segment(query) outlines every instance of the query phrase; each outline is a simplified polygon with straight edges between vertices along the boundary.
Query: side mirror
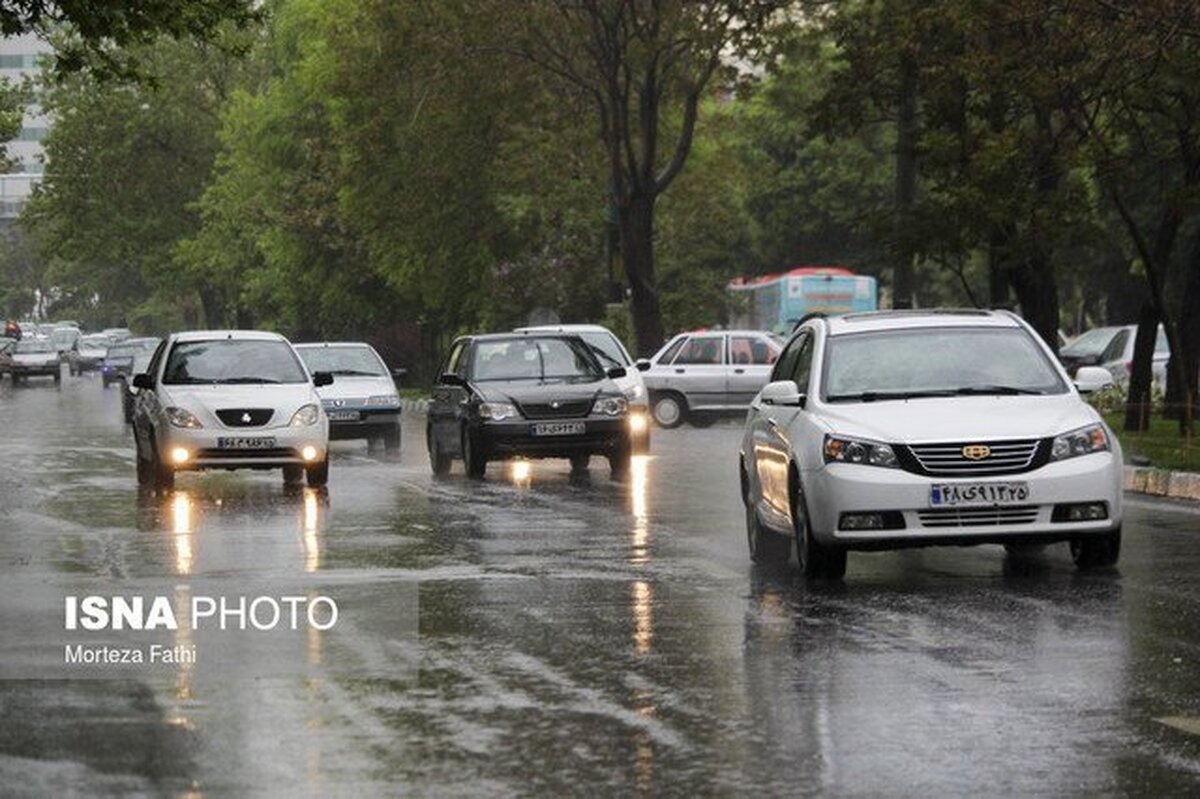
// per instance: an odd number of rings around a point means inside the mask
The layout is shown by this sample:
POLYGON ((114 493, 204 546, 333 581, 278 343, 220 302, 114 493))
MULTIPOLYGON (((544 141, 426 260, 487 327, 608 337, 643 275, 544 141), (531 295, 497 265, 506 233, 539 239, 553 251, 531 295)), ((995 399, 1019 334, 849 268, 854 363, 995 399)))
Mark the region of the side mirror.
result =
POLYGON ((645 372, 651 370, 651 362, 647 359, 642 358, 636 361, 635 366, 638 371, 645 372))
POLYGON ((330 385, 334 383, 334 377, 332 373, 325 371, 318 371, 313 373, 312 380, 314 387, 322 387, 330 385))
POLYGON ((607 377, 611 379, 617 379, 625 377, 627 374, 627 370, 623 367, 618 366, 610 368, 606 372, 607 377))
POLYGON ((139 373, 134 375, 132 385, 139 390, 154 390, 154 382, 151 376, 147 373, 139 373))
POLYGON ((1079 393, 1090 393, 1102 390, 1114 385, 1114 381, 1110 372, 1102 367, 1090 366, 1082 366, 1075 372, 1074 383, 1079 393))
POLYGON ((800 392, 798 385, 793 380, 782 380, 767 384, 762 390, 760 396, 761 402, 766 405, 798 407, 804 408, 806 401, 806 396, 800 392))
POLYGON ((438 379, 438 384, 443 385, 460 387, 465 386, 465 381, 458 375, 454 373, 443 373, 438 379))

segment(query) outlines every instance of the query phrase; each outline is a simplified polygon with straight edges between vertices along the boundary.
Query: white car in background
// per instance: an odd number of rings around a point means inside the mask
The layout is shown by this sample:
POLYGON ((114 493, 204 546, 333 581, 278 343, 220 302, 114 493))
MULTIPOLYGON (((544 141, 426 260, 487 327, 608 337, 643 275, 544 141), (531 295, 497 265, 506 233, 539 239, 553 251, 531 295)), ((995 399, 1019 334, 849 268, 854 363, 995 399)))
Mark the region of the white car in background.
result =
MULTIPOLYGON (((794 539, 802 572, 810 576, 842 577, 847 550, 995 543, 1016 547, 1066 540, 1079 568, 1114 565, 1121 549, 1122 458, 1119 442, 1094 408, 1083 401, 1051 351, 1025 322, 1009 312, 975 311, 861 313, 809 321, 793 334, 747 417, 739 463, 750 553, 754 562, 786 561, 794 539)), ((1099 367, 1080 367, 1075 378, 1077 386, 1100 386, 1111 380, 1099 367)))
POLYGON ((372 346, 362 342, 323 342, 294 345, 311 373, 324 372, 334 376, 336 382, 317 390, 330 423, 330 439, 335 440, 365 439, 369 441, 379 439, 387 452, 398 452, 401 444, 401 406, 394 378, 382 358, 372 346))
POLYGON ((158 346, 145 371, 132 378, 137 394, 134 403, 133 423, 139 484, 171 488, 177 470, 283 468, 285 482, 297 481, 306 474, 309 486, 326 485, 329 469, 329 424, 315 388, 330 385, 334 378, 327 373, 310 374, 290 343, 279 334, 257 331, 193 331, 173 334, 158 346))
POLYGON ((636 453, 643 453, 649 450, 650 440, 648 394, 642 372, 650 366, 644 361, 635 363, 619 339, 607 327, 591 324, 560 324, 517 328, 514 333, 565 333, 580 336, 605 369, 625 368, 625 376, 611 379, 625 396, 629 405, 629 421, 634 438, 633 446, 636 453))

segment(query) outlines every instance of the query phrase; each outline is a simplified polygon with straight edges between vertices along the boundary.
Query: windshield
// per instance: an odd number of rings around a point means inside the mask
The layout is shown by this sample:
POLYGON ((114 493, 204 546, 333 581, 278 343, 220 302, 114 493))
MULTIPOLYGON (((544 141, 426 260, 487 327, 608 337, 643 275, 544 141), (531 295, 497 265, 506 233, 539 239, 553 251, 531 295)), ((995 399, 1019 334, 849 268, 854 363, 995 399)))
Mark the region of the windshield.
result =
POLYGON ((1061 355, 1074 357, 1083 356, 1097 356, 1101 354, 1120 328, 1110 327, 1108 328, 1098 328, 1088 331, 1061 349, 1061 355))
POLYGON ((602 378, 603 374, 592 351, 582 340, 575 338, 524 338, 484 341, 476 343, 472 363, 473 380, 480 381, 539 380, 550 379, 576 381, 592 381, 602 378))
POLYGON ((16 346, 15 352, 20 353, 48 353, 56 351, 51 341, 46 339, 30 339, 26 338, 19 341, 16 346))
POLYGON ((1024 330, 1015 328, 939 328, 901 330, 828 337, 825 358, 824 400, 832 402, 978 394, 1061 394, 1068 389, 1037 343, 1024 330))
POLYGON ((216 340, 179 342, 173 347, 167 362, 162 383, 170 385, 219 383, 224 384, 299 383, 307 382, 307 378, 302 366, 287 343, 277 340, 247 339, 220 339, 216 340))
POLYGON ((321 346, 319 347, 298 347, 297 351, 311 372, 329 372, 338 376, 388 376, 387 370, 378 355, 367 346, 321 346))
POLYGON ((106 359, 129 358, 137 351, 137 348, 125 345, 109 347, 106 355, 106 359))
POLYGON ((93 349, 106 349, 112 344, 112 340, 106 336, 84 336, 80 341, 80 348, 93 349))
POLYGON ((52 336, 52 340, 56 347, 64 348, 68 348, 78 339, 80 335, 78 331, 70 328, 61 328, 53 331, 52 336))
POLYGON ((629 361, 614 337, 606 333, 598 332, 584 332, 579 334, 582 339, 606 367, 624 367, 629 365, 629 361))

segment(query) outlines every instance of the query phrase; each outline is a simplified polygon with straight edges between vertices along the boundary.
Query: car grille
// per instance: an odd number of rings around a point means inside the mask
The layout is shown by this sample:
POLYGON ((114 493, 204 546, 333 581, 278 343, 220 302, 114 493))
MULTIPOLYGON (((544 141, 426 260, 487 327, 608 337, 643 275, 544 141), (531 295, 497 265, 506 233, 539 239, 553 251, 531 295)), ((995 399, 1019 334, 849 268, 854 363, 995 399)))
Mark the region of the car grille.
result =
POLYGON ((1043 465, 1049 460, 1051 440, 1047 439, 1029 439, 1004 441, 973 441, 969 442, 896 445, 895 450, 900 464, 907 471, 925 476, 967 477, 1014 474, 1030 471, 1043 465), (982 459, 967 458, 963 453, 965 449, 982 445, 987 447, 990 453, 982 459))
POLYGON ((222 423, 229 427, 257 427, 265 425, 270 420, 274 413, 273 409, 267 408, 238 408, 217 410, 216 414, 222 423))
POLYGON ((297 458, 296 452, 292 448, 277 447, 275 448, 241 449, 227 449, 211 448, 201 449, 196 452, 197 460, 213 459, 230 460, 250 460, 284 458, 297 458))
POLYGON ((938 508, 917 511, 918 518, 924 527, 936 528, 1031 524, 1035 521, 1038 513, 1038 506, 1012 506, 1004 507, 938 508))
POLYGON ((567 400, 543 403, 523 403, 520 407, 522 414, 528 419, 555 419, 587 416, 593 403, 589 398, 585 400, 567 400))

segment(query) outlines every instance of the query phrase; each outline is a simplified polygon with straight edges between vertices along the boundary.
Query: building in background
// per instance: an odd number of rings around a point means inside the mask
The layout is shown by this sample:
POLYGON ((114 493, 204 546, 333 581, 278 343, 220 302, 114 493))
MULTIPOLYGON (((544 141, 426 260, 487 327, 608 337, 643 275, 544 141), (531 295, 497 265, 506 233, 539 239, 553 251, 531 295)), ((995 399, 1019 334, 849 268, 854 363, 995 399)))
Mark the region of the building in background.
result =
MULTIPOLYGON (((0 229, 9 225, 19 216, 21 209, 44 170, 42 141, 49 130, 49 120, 35 103, 26 108, 21 131, 17 138, 6 143, 8 154, 13 163, 10 171, 0 175, 0 229)), ((35 77, 40 67, 41 59, 51 52, 50 46, 35 35, 27 34, 0 39, 0 77, 17 84, 27 76, 35 77)))

